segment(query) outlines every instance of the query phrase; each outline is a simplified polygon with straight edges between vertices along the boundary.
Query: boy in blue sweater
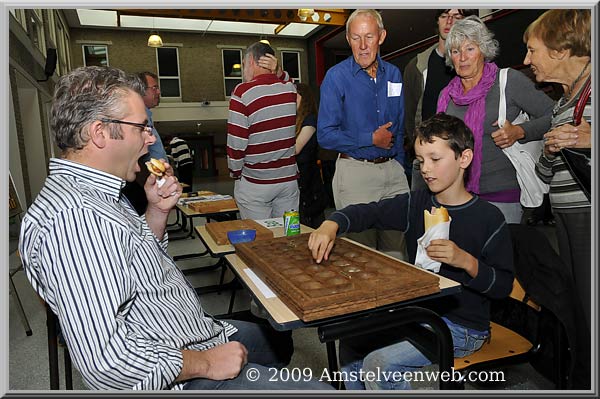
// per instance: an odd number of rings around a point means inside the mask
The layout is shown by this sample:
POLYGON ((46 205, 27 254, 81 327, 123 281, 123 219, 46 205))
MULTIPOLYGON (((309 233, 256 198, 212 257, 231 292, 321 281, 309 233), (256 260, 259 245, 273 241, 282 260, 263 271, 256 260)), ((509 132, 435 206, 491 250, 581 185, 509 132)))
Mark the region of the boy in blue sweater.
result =
MULTIPOLYGON (((337 235, 371 228, 400 230, 405 234, 410 262, 414 263, 417 250, 417 239, 424 234, 424 210, 444 206, 451 217, 449 240, 432 240, 426 250, 429 258, 442 263, 439 274, 463 284, 461 292, 426 304, 441 315, 452 333, 455 357, 464 357, 478 350, 489 335, 490 299, 507 297, 511 290, 513 279, 513 251, 508 228, 501 212, 494 206, 465 189, 465 176, 473 157, 473 134, 461 119, 441 113, 425 121, 417 128, 414 147, 423 178, 429 189, 399 195, 393 198, 371 203, 352 205, 334 213, 311 234, 308 244, 317 263, 328 257, 337 235)), ((371 371, 391 378, 384 381, 345 381, 346 389, 410 389, 410 383, 401 377, 402 373, 416 370, 432 363, 408 340, 398 342, 399 337, 392 331, 378 336, 362 336, 340 341, 340 362, 344 371, 353 375, 364 375, 371 371)))

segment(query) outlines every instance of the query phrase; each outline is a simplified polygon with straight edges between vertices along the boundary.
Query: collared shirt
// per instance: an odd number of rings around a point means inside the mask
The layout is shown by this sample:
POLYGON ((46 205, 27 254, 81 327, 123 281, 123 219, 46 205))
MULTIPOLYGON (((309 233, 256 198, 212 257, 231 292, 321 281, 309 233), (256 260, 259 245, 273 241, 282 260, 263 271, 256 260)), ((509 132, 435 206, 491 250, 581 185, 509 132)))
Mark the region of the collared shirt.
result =
POLYGON ((62 331, 74 363, 88 386, 94 389, 182 389, 182 383, 173 383, 183 367, 182 349, 205 350, 226 342, 236 329, 205 314, 194 290, 167 252, 167 236, 159 241, 143 218, 138 215, 120 192, 125 182, 116 176, 66 160, 51 159, 49 175, 43 188, 23 219, 19 245, 25 272, 34 289, 58 316, 62 331))
POLYGON ((142 159, 144 162, 149 160, 150 158, 161 159, 167 159, 167 155, 162 142, 161 138, 159 134, 154 126, 152 115, 152 111, 146 107, 147 118, 149 123, 153 126, 152 133, 156 139, 155 143, 154 143, 148 147, 148 153, 144 155, 142 159))
POLYGON ((258 75, 250 81, 238 84, 232 92, 228 114, 227 159, 231 177, 238 178, 242 176, 248 181, 258 184, 274 184, 292 181, 298 179, 298 170, 295 157, 296 89, 290 80, 284 81, 272 73, 258 75))
POLYGON ((378 62, 377 77, 372 79, 355 61, 352 56, 329 69, 321 86, 319 115, 317 130, 318 141, 321 147, 349 154, 352 158, 371 159, 382 157, 393 157, 402 165, 404 157, 403 144, 404 128, 403 124, 404 114, 404 97, 401 73, 397 67, 377 57, 378 62), (394 144, 392 149, 383 149, 373 145, 373 133, 381 126, 392 121, 392 126, 388 128, 394 135, 394 144))

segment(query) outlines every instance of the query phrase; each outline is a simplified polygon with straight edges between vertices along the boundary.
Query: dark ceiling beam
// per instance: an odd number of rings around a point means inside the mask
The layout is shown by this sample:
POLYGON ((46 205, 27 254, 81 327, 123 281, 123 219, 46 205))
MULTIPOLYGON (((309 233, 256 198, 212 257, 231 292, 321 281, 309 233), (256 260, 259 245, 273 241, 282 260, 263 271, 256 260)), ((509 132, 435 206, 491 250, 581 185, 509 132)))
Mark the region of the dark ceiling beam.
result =
POLYGON ((266 23, 282 25, 288 24, 293 22, 298 23, 304 23, 339 26, 345 25, 347 19, 350 13, 343 9, 314 9, 315 13, 318 13, 319 18, 316 22, 310 17, 303 22, 297 14, 297 9, 115 9, 119 15, 178 18, 218 20, 245 22, 266 23), (325 14, 329 14, 329 19, 325 21, 325 14))

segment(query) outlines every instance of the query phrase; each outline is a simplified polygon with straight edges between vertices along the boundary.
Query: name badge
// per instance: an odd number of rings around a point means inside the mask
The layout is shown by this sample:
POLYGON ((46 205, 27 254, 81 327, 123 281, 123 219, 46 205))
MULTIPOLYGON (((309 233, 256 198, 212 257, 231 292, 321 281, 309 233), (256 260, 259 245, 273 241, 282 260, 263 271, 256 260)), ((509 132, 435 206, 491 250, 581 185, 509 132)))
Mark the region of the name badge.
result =
POLYGON ((402 89, 402 83, 396 83, 388 81, 388 97, 396 97, 401 95, 402 89))

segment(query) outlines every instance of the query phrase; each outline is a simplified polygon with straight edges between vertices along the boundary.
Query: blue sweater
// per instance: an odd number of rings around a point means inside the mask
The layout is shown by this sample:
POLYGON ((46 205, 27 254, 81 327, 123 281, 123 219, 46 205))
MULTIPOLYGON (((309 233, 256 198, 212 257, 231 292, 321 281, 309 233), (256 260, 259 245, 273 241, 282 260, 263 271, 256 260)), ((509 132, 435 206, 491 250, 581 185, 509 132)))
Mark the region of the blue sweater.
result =
POLYGON ((404 231, 410 262, 414 264, 417 248, 417 239, 424 234, 424 210, 442 205, 447 208, 451 219, 449 239, 480 261, 478 275, 472 279, 464 270, 443 263, 438 274, 461 283, 463 288, 461 292, 437 301, 430 301, 423 305, 434 309, 441 315, 462 326, 480 331, 489 329, 490 309, 489 299, 506 297, 511 291, 514 277, 513 268, 513 252, 509 230, 501 212, 494 206, 476 196, 466 203, 458 206, 449 206, 438 203, 433 195, 426 189, 399 195, 393 198, 367 204, 351 205, 330 215, 329 219, 336 222, 339 226, 338 235, 349 232, 358 232, 372 228, 404 231))

